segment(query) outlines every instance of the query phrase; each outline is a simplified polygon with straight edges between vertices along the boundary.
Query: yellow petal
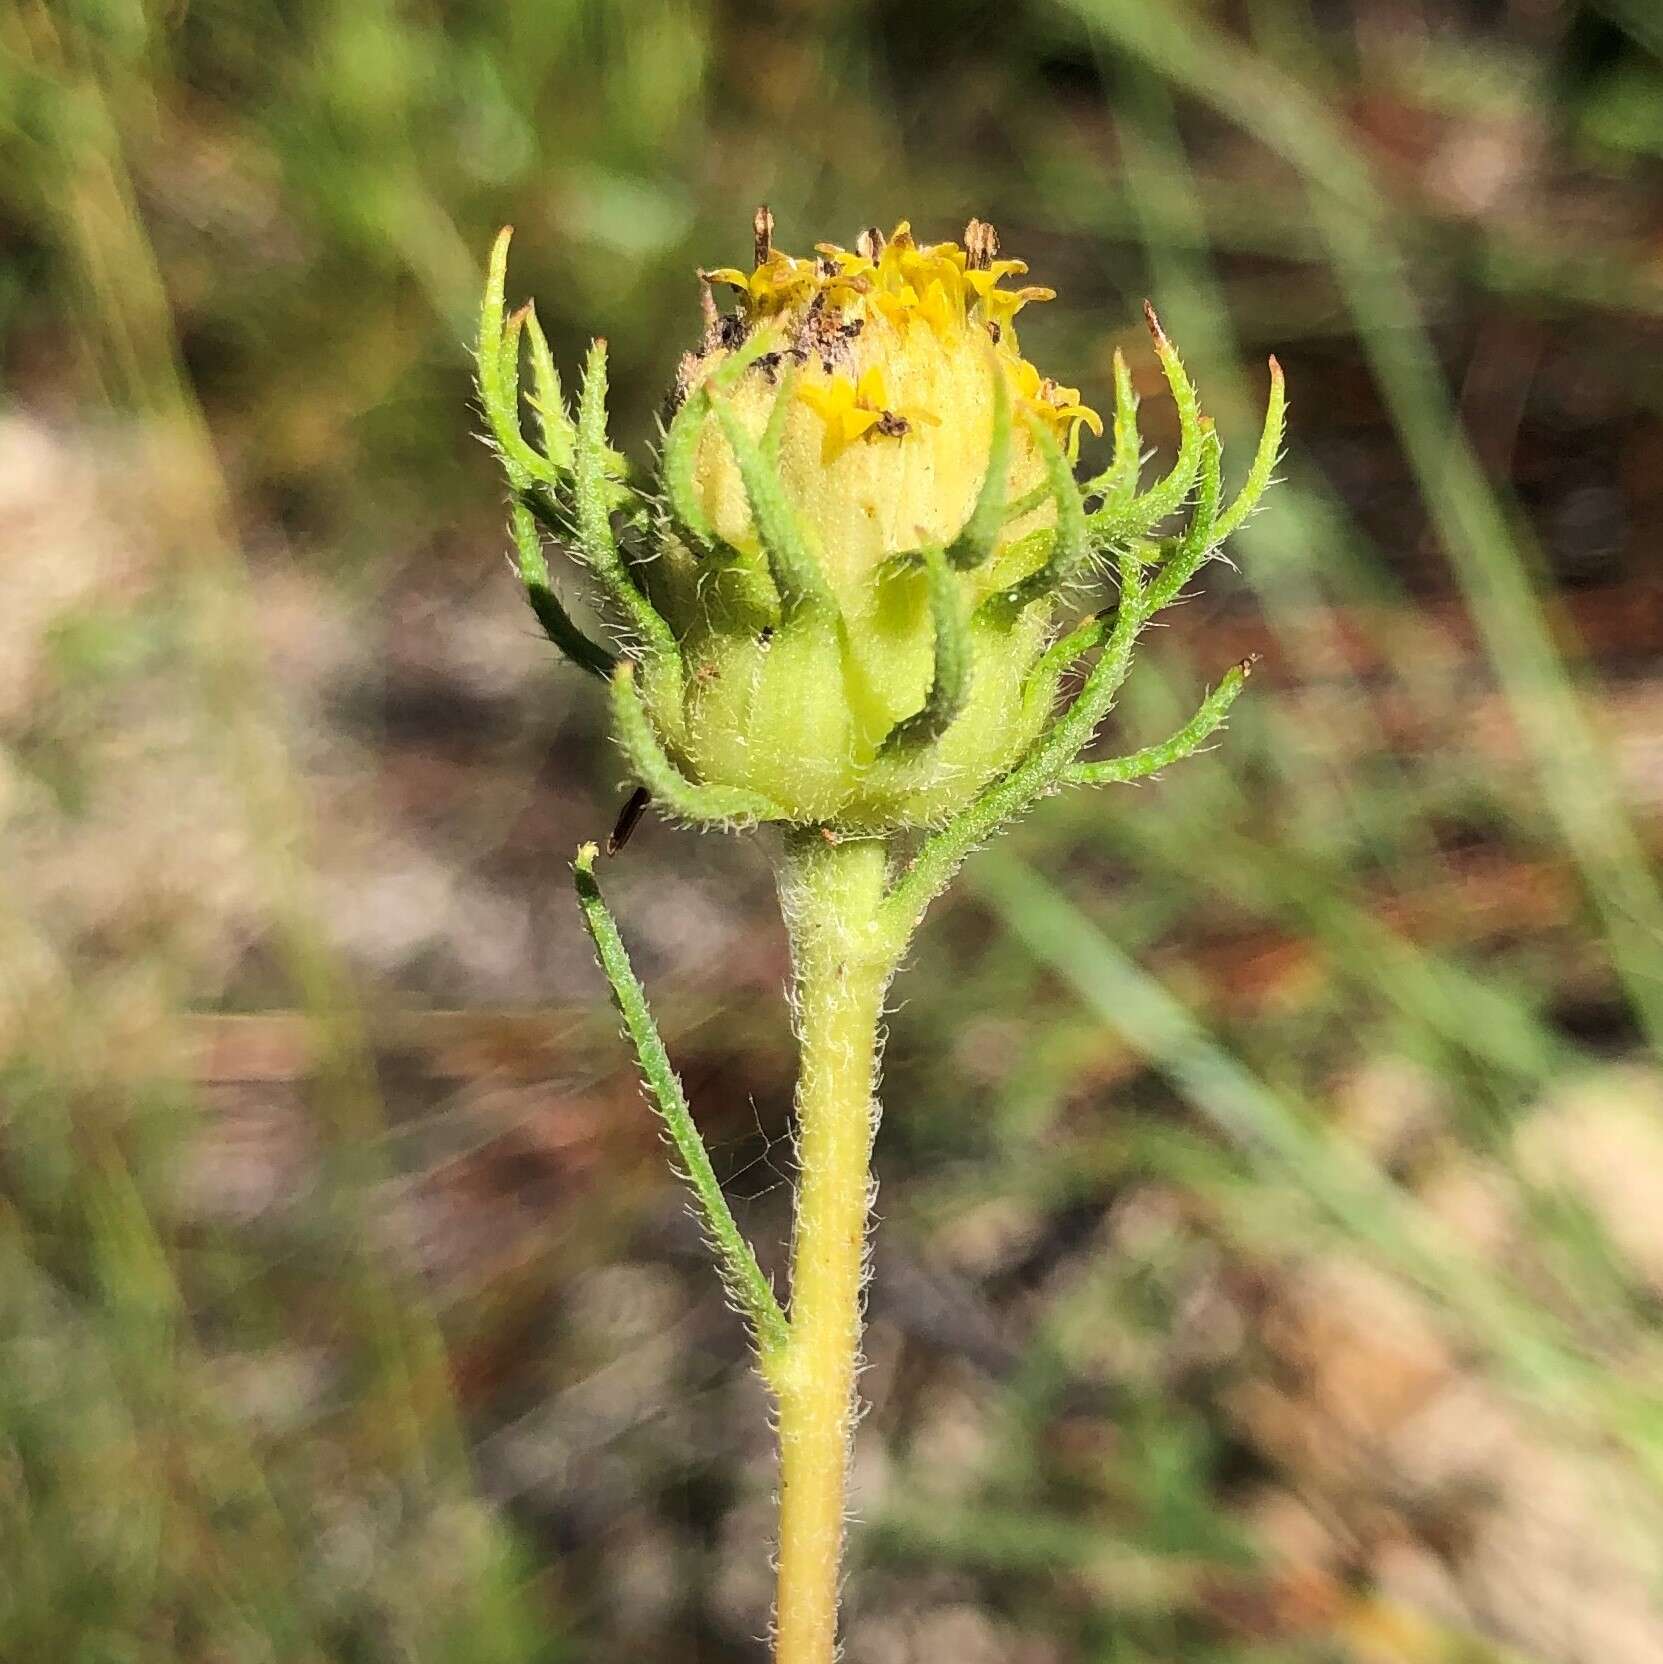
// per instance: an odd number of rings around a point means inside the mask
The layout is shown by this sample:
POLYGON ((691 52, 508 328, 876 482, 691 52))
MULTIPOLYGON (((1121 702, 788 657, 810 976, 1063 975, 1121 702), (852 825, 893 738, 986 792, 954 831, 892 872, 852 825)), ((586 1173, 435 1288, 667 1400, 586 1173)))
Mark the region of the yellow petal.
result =
POLYGON ((952 331, 962 331, 964 322, 962 291, 956 287, 950 292, 947 286, 939 279, 932 283, 921 307, 921 314, 935 329, 938 335, 946 338, 952 331))
POLYGON ((982 299, 1006 276, 1026 273, 1028 268, 1025 262, 1014 260, 999 260, 992 263, 988 268, 967 270, 964 275, 965 281, 982 299))
POLYGON ((881 412, 846 405, 826 420, 821 452, 822 464, 828 464, 836 459, 848 446, 864 436, 881 418, 881 412))
POLYGON ((1041 383, 1041 378, 1036 367, 1025 359, 1019 359, 1008 366, 1014 388, 1020 398, 1031 400, 1038 393, 1041 383))
POLYGON ((869 275, 876 271, 876 264, 869 258, 829 243, 815 244, 817 252, 834 261, 840 267, 840 276, 847 277, 869 275))
POLYGON ((1091 429, 1095 436, 1101 438, 1104 432, 1104 425, 1101 417, 1097 411, 1082 404, 1075 403, 1057 408, 1058 416, 1067 419, 1076 425, 1082 423, 1091 429))
POLYGON ((1012 291, 990 288, 982 297, 983 312, 990 320, 1002 323, 1010 319, 1025 306, 1031 302, 1055 299, 1055 290, 1036 286, 1029 286, 1017 291, 1012 291))
POLYGON ((845 410, 852 406, 856 397, 855 387, 847 377, 836 376, 824 381, 801 379, 797 385, 797 396, 829 425, 834 424, 845 410))
POLYGON ((881 365, 872 365, 863 372, 855 389, 855 397, 862 405, 880 411, 887 406, 887 388, 881 365))

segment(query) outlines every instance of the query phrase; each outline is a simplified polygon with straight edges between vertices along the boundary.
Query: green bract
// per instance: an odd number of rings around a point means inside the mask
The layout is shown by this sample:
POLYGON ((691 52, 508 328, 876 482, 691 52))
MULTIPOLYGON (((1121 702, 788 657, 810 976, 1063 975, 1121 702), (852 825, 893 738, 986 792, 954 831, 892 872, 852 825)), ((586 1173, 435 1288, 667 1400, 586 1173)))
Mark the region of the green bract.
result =
MULTIPOLYGON (((706 325, 699 347, 682 359, 652 486, 640 485, 607 440, 605 343, 591 347, 574 416, 565 405, 551 354, 531 307, 505 317, 506 230, 494 248, 478 343, 480 398, 512 492, 511 523, 530 600, 547 634, 575 663, 612 680, 615 733, 641 783, 665 810, 696 823, 821 825, 836 834, 876 835, 949 823, 1043 760, 1047 786, 1066 776, 1104 777, 1076 756, 1108 708, 1141 623, 1179 592, 1266 489, 1281 441, 1284 401, 1276 363, 1263 437, 1240 496, 1222 503, 1219 444, 1174 349, 1149 313, 1156 354, 1178 410, 1181 442, 1172 468, 1143 489, 1135 394, 1118 354, 1111 459, 1082 482, 1072 466, 1082 426, 1102 434, 1097 414, 1022 358, 1014 318, 1050 290, 1005 286, 1027 268, 1000 257, 992 228, 973 220, 961 243, 917 244, 905 225, 799 259, 773 249, 767 211, 758 213, 755 266, 703 273, 706 325), (625 645, 621 652, 586 638, 557 600, 543 553, 543 531, 553 531, 588 568, 625 645), (1057 620, 1106 574, 1117 586, 1111 607, 1058 641, 1057 620), (1096 650, 1100 658, 1072 707, 1057 711, 1063 673, 1096 650), (522 360, 528 360, 538 444, 522 428, 522 360), (711 284, 737 291, 735 310, 718 312, 711 284)), ((1240 666, 1208 704, 1220 720, 1246 669, 1240 666)))

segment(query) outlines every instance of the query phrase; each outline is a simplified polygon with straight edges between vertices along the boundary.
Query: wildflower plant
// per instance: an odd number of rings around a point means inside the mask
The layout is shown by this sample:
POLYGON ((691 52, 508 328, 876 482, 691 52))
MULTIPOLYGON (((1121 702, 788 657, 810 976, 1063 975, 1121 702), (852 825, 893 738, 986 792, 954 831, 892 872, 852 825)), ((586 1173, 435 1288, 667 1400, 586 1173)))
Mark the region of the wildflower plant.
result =
POLYGON ((835 1655, 846 1467, 854 1422, 882 1009, 888 985, 924 913, 971 851, 1053 790, 1139 780, 1191 754, 1221 726, 1250 669, 1235 664, 1178 732, 1119 758, 1087 759, 1148 623, 1181 595, 1266 492, 1282 443, 1286 398, 1274 358, 1264 427, 1241 488, 1225 499, 1220 441, 1174 348, 1147 307, 1155 355, 1179 416, 1177 455, 1147 483, 1131 371, 1117 351, 1106 463, 1080 477, 1081 439, 1106 437, 1098 414, 1022 356, 1016 320, 1053 291, 1021 283, 1026 266, 1002 256, 992 226, 972 220, 960 242, 917 243, 906 224, 798 258, 774 248, 772 216, 761 209, 751 266, 700 272, 704 332, 675 375, 653 473, 642 476, 607 440, 607 345, 592 344, 572 410, 533 306, 505 310, 506 229, 492 251, 478 340, 478 395, 506 477, 518 571, 542 629, 568 659, 609 685, 613 732, 643 802, 697 828, 771 829, 791 947, 801 1069, 797 1094, 797 1180, 788 1301, 782 1305, 731 1214, 596 879, 593 843, 575 858, 577 896, 645 1079, 776 1407, 781 1469, 775 1650, 780 1664, 827 1664, 835 1655), (612 642, 586 635, 559 599, 545 554, 550 536, 585 568, 612 642))

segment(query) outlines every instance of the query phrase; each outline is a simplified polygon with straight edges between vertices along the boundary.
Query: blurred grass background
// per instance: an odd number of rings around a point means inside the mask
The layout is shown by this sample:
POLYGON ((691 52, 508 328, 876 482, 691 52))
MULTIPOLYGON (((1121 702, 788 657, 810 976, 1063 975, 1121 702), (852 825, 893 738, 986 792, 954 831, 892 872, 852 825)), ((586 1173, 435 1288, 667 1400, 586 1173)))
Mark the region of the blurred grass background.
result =
MULTIPOLYGON (((1152 785, 1053 801, 973 866, 924 931, 893 1017, 848 1653, 853 1662, 1663 1661, 1663 916, 1657 888, 1663 750, 1663 25, 1651 0, 1066 0, 1056 5, 363 0, 9 0, 0 13, 0 850, 0 1660, 23 1662, 762 1660, 772 1470, 762 1401, 632 1083, 566 889, 568 852, 611 824, 620 776, 593 693, 536 638, 504 564, 498 482, 470 432, 468 322, 491 232, 515 223, 517 272, 568 366, 593 332, 611 340, 619 436, 638 451, 697 312, 691 268, 743 258, 752 203, 769 201, 788 247, 906 216, 932 237, 984 215, 1063 297, 1024 329, 1034 360, 1105 403, 1113 347, 1133 355, 1155 437, 1164 419, 1137 305, 1152 295, 1240 457, 1274 349, 1295 399, 1286 484, 1197 598, 1149 644, 1118 721, 1133 743, 1163 730, 1231 659, 1265 655, 1225 747, 1152 785)), ((790 1048, 765 852, 647 825, 610 872, 612 893, 747 1229, 777 1264, 788 1218, 790 1048)))

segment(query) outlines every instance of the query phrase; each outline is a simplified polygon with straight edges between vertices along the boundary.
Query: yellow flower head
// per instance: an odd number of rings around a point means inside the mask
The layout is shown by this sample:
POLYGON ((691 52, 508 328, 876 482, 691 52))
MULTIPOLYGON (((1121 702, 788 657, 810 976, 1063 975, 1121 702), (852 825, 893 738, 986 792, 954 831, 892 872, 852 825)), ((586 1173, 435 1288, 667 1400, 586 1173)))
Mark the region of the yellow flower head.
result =
MULTIPOLYGON (((991 226, 972 220, 961 243, 917 244, 906 221, 885 237, 875 226, 862 233, 853 251, 832 243, 817 243, 814 259, 793 257, 771 247, 772 221, 758 217, 756 263, 750 271, 723 267, 701 273, 705 281, 739 291, 738 319, 747 330, 774 323, 804 370, 796 396, 826 422, 825 460, 831 461, 854 440, 904 437, 916 420, 937 421, 922 405, 909 412, 872 405, 858 383, 869 367, 882 370, 887 359, 923 350, 914 334, 926 329, 944 354, 961 353, 986 341, 1024 407, 1052 423, 1073 450, 1082 424, 1101 436, 1099 414, 1044 377, 1020 354, 1013 319, 1028 303, 1051 300, 1056 291, 1038 286, 1004 287, 1005 280, 1027 274, 1024 261, 997 258, 997 240, 991 226), (875 332, 860 348, 849 345, 870 326, 875 332)), ((896 374, 897 386, 910 379, 896 374)))
MULTIPOLYGON (((951 534, 967 513, 980 482, 992 420, 992 377, 1003 378, 1016 421, 1008 491, 1014 501, 1044 478, 1027 422, 1040 419, 1073 455, 1082 427, 1101 435, 1100 416, 1022 356, 1014 322, 1023 306, 1054 297, 1051 289, 1009 285, 1028 271, 1022 261, 1000 257, 993 227, 973 220, 960 241, 920 244, 905 221, 886 235, 870 227, 849 248, 821 242, 810 257, 793 256, 774 247, 772 218, 760 211, 753 266, 703 271, 705 284, 734 292, 737 304, 725 314, 708 298, 706 341, 683 365, 681 396, 693 393, 737 351, 753 352, 755 361, 730 395, 758 434, 772 417, 782 475, 817 527, 834 582, 853 581, 884 557, 951 534)), ((745 541, 748 496, 718 434, 705 440, 698 476, 706 511, 723 536, 745 541)))
POLYGON ((675 518, 700 532, 671 545, 651 575, 695 672, 685 702, 684 757, 701 774, 783 794, 789 773, 793 801, 856 823, 861 817, 930 816, 1006 764, 1032 734, 1021 711, 1023 679, 1053 622, 1049 604, 1032 605, 1010 624, 979 623, 969 708, 927 753, 884 748, 888 734, 917 709, 933 684, 937 621, 918 551, 949 546, 971 519, 995 452, 1002 458, 1002 502, 1020 509, 989 525, 989 558, 966 564, 951 581, 966 615, 1046 564, 1058 508, 1047 486, 1046 446, 1072 453, 1082 427, 1101 433, 1098 415, 1022 356, 1014 321, 1026 304, 1051 298, 1051 290, 1018 284, 1026 265, 1001 256, 992 227, 973 220, 959 241, 919 243, 907 222, 799 257, 774 247, 772 217, 759 210, 751 266, 705 270, 705 338, 682 365, 665 465, 676 476, 675 518), (737 428, 759 448, 841 625, 834 631, 788 629, 755 493, 733 440, 737 428))
POLYGON ((774 248, 772 216, 761 209, 750 265, 701 272, 706 325, 697 348, 684 357, 668 407, 654 480, 643 487, 605 439, 606 345, 591 347, 575 417, 565 409, 548 344, 531 310, 505 311, 506 230, 495 245, 481 316, 479 394, 515 494, 513 527, 527 586, 545 631, 578 663, 605 674, 618 655, 588 639, 559 604, 542 557, 537 521, 562 523, 627 631, 613 681, 615 728, 643 783, 673 811, 700 820, 766 820, 860 836, 937 826, 1037 756, 1065 668, 1103 646, 1093 677, 1117 664, 1099 611, 1059 639, 1060 622, 1114 562, 1122 579, 1112 632, 1137 629, 1141 593, 1172 600, 1269 484, 1282 434, 1283 391, 1275 364, 1265 428, 1243 493, 1223 508, 1219 443, 1173 348, 1150 311, 1156 355, 1178 411, 1177 460, 1144 492, 1131 372, 1116 354, 1114 440, 1106 468, 1081 480, 1072 467, 1082 428, 1103 432, 1096 411, 1022 355, 1015 323, 1025 306, 1053 298, 1000 250, 992 226, 972 220, 959 241, 919 242, 906 222, 799 256, 774 248), (531 448, 519 427, 521 348, 531 361, 543 450, 531 448), (1159 532, 1193 497, 1194 512, 1180 537, 1159 532))

